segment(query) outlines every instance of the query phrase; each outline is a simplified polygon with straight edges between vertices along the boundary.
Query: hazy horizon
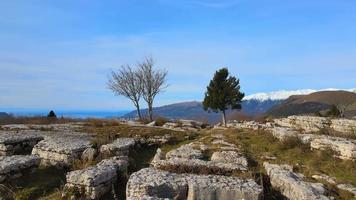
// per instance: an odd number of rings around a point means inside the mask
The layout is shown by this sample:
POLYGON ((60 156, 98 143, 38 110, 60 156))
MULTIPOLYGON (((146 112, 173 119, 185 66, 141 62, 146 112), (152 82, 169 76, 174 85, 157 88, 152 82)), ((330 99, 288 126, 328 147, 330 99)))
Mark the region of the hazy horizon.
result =
POLYGON ((223 0, 172 1, 164 0, 134 1, 68 1, 13 0, 0 2, 0 91, 0 109, 89 110, 133 110, 131 103, 127 98, 114 96, 106 87, 106 81, 111 69, 115 69, 124 64, 135 64, 146 56, 152 55, 157 62, 157 67, 167 69, 169 87, 155 99, 155 107, 181 101, 202 100, 207 85, 215 71, 222 67, 228 67, 232 74, 240 78, 242 91, 247 95, 256 93, 284 90, 336 88, 356 88, 356 58, 356 2, 351 0, 335 1, 331 0, 295 1, 275 0, 271 1, 223 0))

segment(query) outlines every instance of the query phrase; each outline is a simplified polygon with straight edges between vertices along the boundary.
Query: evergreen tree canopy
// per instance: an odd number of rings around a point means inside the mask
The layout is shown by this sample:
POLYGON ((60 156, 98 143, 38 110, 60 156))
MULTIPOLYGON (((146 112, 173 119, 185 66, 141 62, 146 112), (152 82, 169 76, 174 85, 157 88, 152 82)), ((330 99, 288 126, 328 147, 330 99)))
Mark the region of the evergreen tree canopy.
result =
POLYGON ((241 101, 245 94, 240 92, 240 88, 239 79, 233 76, 229 76, 228 68, 223 68, 217 71, 216 71, 214 76, 209 85, 205 93, 205 97, 203 102, 204 110, 210 109, 215 112, 223 111, 223 117, 224 123, 226 122, 225 111, 228 109, 241 109, 241 101))
POLYGON ((47 116, 48 117, 52 118, 56 118, 56 115, 52 109, 47 116))

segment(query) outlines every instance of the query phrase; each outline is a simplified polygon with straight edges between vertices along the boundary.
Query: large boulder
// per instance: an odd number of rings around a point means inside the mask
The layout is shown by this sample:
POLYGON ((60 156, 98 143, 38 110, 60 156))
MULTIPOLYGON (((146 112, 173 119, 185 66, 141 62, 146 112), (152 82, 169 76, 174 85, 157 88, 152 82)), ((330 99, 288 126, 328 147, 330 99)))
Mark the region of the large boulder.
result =
POLYGON ((328 200, 329 198, 323 194, 326 192, 322 185, 322 184, 307 182, 303 181, 303 175, 298 173, 294 173, 291 166, 287 165, 280 165, 272 164, 265 162, 263 165, 270 179, 272 187, 273 187, 280 191, 286 197, 291 200, 328 200))
POLYGON ((19 155, 15 155, 13 156, 0 156, 0 182, 2 182, 9 178, 11 178, 21 176, 22 172, 26 170, 30 170, 37 167, 39 165, 40 161, 39 157, 27 155, 25 156, 19 155))
POLYGON ((112 189, 112 185, 117 183, 119 176, 127 176, 127 171, 128 161, 127 157, 113 157, 113 158, 102 161, 96 165, 82 170, 78 170, 70 172, 66 175, 67 182, 64 188, 62 196, 67 197, 77 197, 74 195, 79 195, 80 197, 84 197, 88 199, 98 199, 112 189))
POLYGON ((83 151, 92 146, 90 138, 65 135, 66 136, 49 137, 35 145, 32 151, 32 155, 35 155, 41 158, 41 165, 47 166, 51 166, 68 167, 72 165, 74 161, 81 158, 83 151))
POLYGON ((205 199, 210 200, 217 199, 221 200, 240 199, 261 199, 262 191, 262 187, 257 184, 253 179, 243 179, 235 177, 220 176, 214 175, 177 174, 150 168, 145 168, 131 175, 127 184, 126 197, 128 200, 139 199, 144 196, 145 197, 156 199, 186 199, 190 200, 197 199, 205 199))
POLYGON ((118 138, 113 142, 109 144, 103 145, 100 148, 100 153, 106 156, 117 156, 128 155, 129 151, 129 149, 135 145, 135 140, 132 138, 118 138))
POLYGON ((41 135, 35 132, 31 131, 22 132, 6 131, 1 131, 0 134, 0 155, 7 155, 20 154, 23 152, 31 152, 32 148, 40 141, 44 139, 41 135))

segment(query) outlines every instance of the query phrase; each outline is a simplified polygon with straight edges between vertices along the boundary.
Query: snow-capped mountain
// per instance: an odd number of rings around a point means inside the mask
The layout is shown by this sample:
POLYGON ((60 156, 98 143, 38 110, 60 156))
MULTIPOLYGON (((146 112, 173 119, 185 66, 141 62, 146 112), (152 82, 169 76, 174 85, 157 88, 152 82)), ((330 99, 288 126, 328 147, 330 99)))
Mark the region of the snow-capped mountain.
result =
POLYGON ((307 95, 315 92, 324 91, 337 91, 342 90, 356 93, 356 88, 348 89, 342 89, 330 88, 326 88, 328 89, 323 89, 319 90, 311 89, 291 90, 284 90, 276 91, 265 93, 258 93, 246 96, 243 100, 247 101, 250 100, 266 101, 269 100, 283 100, 288 98, 293 95, 307 95))

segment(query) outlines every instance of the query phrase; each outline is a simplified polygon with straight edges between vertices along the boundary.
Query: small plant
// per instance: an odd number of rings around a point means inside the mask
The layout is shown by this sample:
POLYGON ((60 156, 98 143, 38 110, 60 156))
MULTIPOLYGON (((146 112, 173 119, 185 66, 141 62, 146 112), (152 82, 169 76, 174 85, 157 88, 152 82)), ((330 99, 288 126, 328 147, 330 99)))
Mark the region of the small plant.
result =
POLYGON ((154 121, 156 121, 156 125, 158 126, 162 126, 169 121, 165 118, 163 117, 159 117, 154 121))
POLYGON ((306 144, 304 144, 300 138, 296 136, 285 137, 281 142, 280 140, 280 148, 283 150, 288 149, 299 148, 303 148, 301 149, 307 148, 309 149, 306 144))

